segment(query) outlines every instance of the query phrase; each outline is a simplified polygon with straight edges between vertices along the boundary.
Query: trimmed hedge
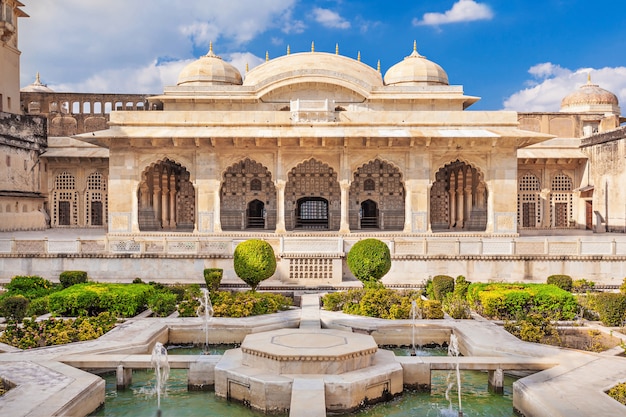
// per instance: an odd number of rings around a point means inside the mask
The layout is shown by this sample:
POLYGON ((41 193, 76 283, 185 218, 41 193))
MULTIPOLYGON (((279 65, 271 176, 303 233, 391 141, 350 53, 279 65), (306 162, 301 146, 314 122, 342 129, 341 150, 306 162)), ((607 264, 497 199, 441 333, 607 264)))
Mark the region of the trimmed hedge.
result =
POLYGON ((28 299, 31 300, 48 295, 60 289, 60 286, 55 284, 50 281, 38 276, 14 276, 11 280, 5 287, 7 291, 2 296, 18 295, 22 295, 28 299))
POLYGON ((618 293, 598 293, 596 294, 590 294, 588 300, 588 306, 599 315, 599 318, 605 326, 622 326, 626 317, 626 294, 618 293))
POLYGON ((210 293, 210 297, 214 312, 214 317, 244 317, 275 313, 279 311, 286 310, 293 304, 292 299, 279 294, 267 293, 260 293, 252 291, 242 292, 237 292, 219 291, 210 293))
POLYGON ((3 298, 0 302, 0 315, 8 319, 14 320, 19 323, 26 317, 30 301, 22 295, 18 294, 19 295, 11 295, 3 298))
POLYGON ((568 275, 563 275, 559 274, 557 275, 552 275, 547 278, 547 284, 554 285, 566 291, 571 292, 573 284, 572 278, 568 275))
POLYGON ((94 317, 80 317, 76 319, 60 319, 52 318, 39 322, 34 319, 25 319, 21 325, 15 324, 9 324, 4 332, 0 337, 0 342, 8 344, 21 349, 27 349, 95 339, 101 336, 113 328, 116 322, 116 318, 112 315, 106 312, 94 317))
POLYGON ((473 283, 468 287, 467 299, 477 312, 487 317, 506 320, 515 319, 533 312, 547 314, 558 320, 570 320, 575 317, 577 310, 577 301, 572 294, 553 285, 539 284, 493 283, 473 283))
POLYGON ((347 264, 350 270, 355 277, 365 284, 372 283, 380 280, 391 268, 391 259, 389 247, 383 242, 377 239, 371 238, 357 241, 351 248, 346 257, 347 264))
POLYGON ((87 315, 94 316, 107 311, 119 317, 132 317, 145 310, 149 299, 156 291, 152 285, 144 284, 115 284, 93 283, 76 284, 59 292, 52 293, 49 297, 49 305, 50 311, 60 315, 75 316, 87 315))
POLYGON ((81 283, 86 283, 88 279, 87 272, 83 271, 65 271, 60 274, 59 280, 63 288, 67 288, 73 285, 81 283))
POLYGON ((272 246, 265 241, 257 239, 251 239, 240 243, 235 249, 233 262, 235 272, 254 292, 260 282, 271 277, 274 273, 276 269, 276 258, 272 246))
POLYGON ((219 289, 223 275, 223 269, 219 268, 208 268, 203 271, 205 283, 206 283, 206 287, 210 292, 214 292, 219 291, 219 289))
POLYGON ((455 282, 453 277, 445 275, 437 275, 432 278, 432 287, 435 300, 442 301, 445 299, 446 295, 453 292, 455 286, 455 282))
POLYGON ((411 301, 415 300, 418 308, 422 310, 422 319, 440 319, 444 317, 441 302, 434 300, 422 300, 418 291, 398 291, 381 287, 377 288, 369 287, 364 288, 326 294, 322 299, 324 309, 332 311, 341 311, 345 313, 387 319, 410 319, 411 301))

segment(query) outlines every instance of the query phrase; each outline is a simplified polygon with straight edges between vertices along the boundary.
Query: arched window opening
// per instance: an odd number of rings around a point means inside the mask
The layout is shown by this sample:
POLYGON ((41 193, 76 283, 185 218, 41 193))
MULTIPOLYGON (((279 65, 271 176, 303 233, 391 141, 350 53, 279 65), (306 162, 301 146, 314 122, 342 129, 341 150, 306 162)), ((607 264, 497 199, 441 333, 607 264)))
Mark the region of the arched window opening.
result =
POLYGON ((481 173, 473 166, 459 160, 443 166, 435 175, 435 181, 432 186, 430 196, 430 208, 431 226, 433 231, 453 230, 476 231, 486 231, 487 219, 487 190, 481 173))
POLYGON ((369 199, 362 202, 360 212, 360 229, 373 228, 379 228, 378 222, 379 216, 377 203, 369 199))
POLYGON ((367 179, 365 179, 363 183, 363 190, 366 191, 375 191, 375 182, 373 179, 369 178, 367 179))
POLYGON ((247 213, 247 228, 254 229, 265 229, 265 219, 266 215, 265 210, 265 205, 261 200, 255 199, 248 204, 247 213))
POLYGON ((253 191, 262 191, 262 183, 260 179, 256 178, 250 181, 250 190, 253 191))
POLYGON ((143 173, 138 192, 138 219, 140 231, 158 230, 181 231, 193 231, 195 223, 195 190, 190 180, 190 174, 185 167, 168 159, 166 159, 147 168, 143 173))
POLYGON ((573 204, 572 181, 570 177, 564 174, 558 174, 552 179, 550 200, 551 210, 551 223, 552 227, 563 228, 571 227, 575 226, 575 221, 573 215, 573 204))
POLYGON ((525 228, 533 228, 541 226, 541 217, 542 213, 541 209, 540 186, 538 178, 533 174, 527 173, 518 181, 518 226, 525 228))
POLYGON ((306 197, 298 199, 297 203, 296 216, 296 228, 307 229, 328 229, 329 225, 329 207, 327 199, 320 197, 306 197))

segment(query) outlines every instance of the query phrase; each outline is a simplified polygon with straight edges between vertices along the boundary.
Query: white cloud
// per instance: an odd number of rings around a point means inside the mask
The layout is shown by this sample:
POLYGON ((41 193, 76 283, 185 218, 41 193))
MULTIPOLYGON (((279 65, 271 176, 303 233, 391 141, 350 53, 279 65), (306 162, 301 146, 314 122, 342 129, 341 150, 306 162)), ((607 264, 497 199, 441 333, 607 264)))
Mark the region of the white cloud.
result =
POLYGON ((65 0, 61 2, 54 0, 28 1, 23 9, 31 17, 20 19, 21 78, 23 86, 33 81, 35 73, 39 71, 43 81, 58 91, 93 92, 102 91, 105 85, 111 87, 107 91, 142 92, 161 92, 163 87, 144 89, 146 80, 155 81, 168 77, 165 73, 175 66, 193 58, 193 52, 198 49, 208 51, 209 42, 213 41, 216 54, 223 55, 228 51, 242 50, 246 42, 268 30, 295 23, 289 21, 296 0, 254 0, 254 8, 249 1, 215 0, 188 0, 174 3, 167 0, 136 1, 120 0, 65 0), (156 64, 166 57, 168 64, 156 64))
POLYGON ((313 9, 314 20, 326 27, 330 28, 343 29, 347 29, 351 26, 350 22, 341 17, 338 13, 327 9, 317 8, 313 9))
POLYGON ((493 18, 493 13, 491 9, 488 5, 479 3, 474 0, 458 0, 452 7, 451 9, 443 13, 430 12, 424 14, 422 20, 415 18, 413 20, 413 25, 425 25, 436 26, 444 24, 481 20, 489 20, 493 18))
POLYGON ((563 98, 587 82, 588 75, 590 75, 592 83, 612 92, 617 95, 620 103, 626 103, 626 67, 606 67, 598 69, 588 68, 582 68, 571 70, 548 62, 535 65, 528 70, 534 78, 527 81, 528 87, 516 92, 504 100, 504 110, 524 111, 553 112, 559 111, 561 102, 563 98))

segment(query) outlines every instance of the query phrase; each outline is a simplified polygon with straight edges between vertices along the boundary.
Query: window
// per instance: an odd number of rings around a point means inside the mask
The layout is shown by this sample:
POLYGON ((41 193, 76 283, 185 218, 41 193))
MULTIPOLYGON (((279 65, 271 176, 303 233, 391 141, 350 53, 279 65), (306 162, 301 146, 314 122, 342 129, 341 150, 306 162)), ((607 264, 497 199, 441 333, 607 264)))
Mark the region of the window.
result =
POLYGON ((262 184, 260 179, 256 179, 255 177, 250 183, 250 190, 253 191, 262 191, 262 184))

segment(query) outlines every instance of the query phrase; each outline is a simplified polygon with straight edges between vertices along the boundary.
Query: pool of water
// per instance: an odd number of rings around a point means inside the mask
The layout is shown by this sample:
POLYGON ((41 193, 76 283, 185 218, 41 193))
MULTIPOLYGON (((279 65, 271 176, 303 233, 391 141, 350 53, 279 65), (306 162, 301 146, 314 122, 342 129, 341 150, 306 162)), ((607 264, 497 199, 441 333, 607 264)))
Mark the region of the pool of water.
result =
MULTIPOLYGON (((267 415, 252 410, 238 403, 232 403, 216 397, 212 391, 207 392, 187 391, 187 371, 183 369, 173 369, 161 397, 161 417, 213 417, 224 416, 259 417, 267 415)), ((448 394, 452 401, 452 406, 445 396, 449 381, 449 371, 432 371, 432 393, 407 391, 391 401, 370 406, 350 416, 369 417, 378 417, 423 416, 427 417, 448 416, 458 416, 458 398, 455 384, 448 394)), ((153 370, 135 370, 129 390, 116 391, 116 377, 114 372, 102 375, 106 382, 106 392, 105 405, 89 416, 110 417, 144 417, 157 415, 157 397, 155 389, 156 380, 153 370)), ((512 407, 512 384, 515 378, 505 376, 504 394, 493 394, 488 391, 488 377, 486 372, 472 371, 462 371, 462 408, 465 417, 516 417, 512 407)), ((202 354, 203 348, 196 346, 168 346, 169 354, 202 354)), ((426 348, 417 351, 417 355, 447 355, 447 348, 426 348)), ((210 345, 209 354, 222 354, 225 350, 233 348, 233 345, 210 345)), ((399 356, 406 356, 411 353, 408 347, 391 348, 399 356)), ((276 416, 285 417, 287 414, 273 414, 276 416)), ((348 416, 348 414, 337 414, 338 417, 348 416)))

